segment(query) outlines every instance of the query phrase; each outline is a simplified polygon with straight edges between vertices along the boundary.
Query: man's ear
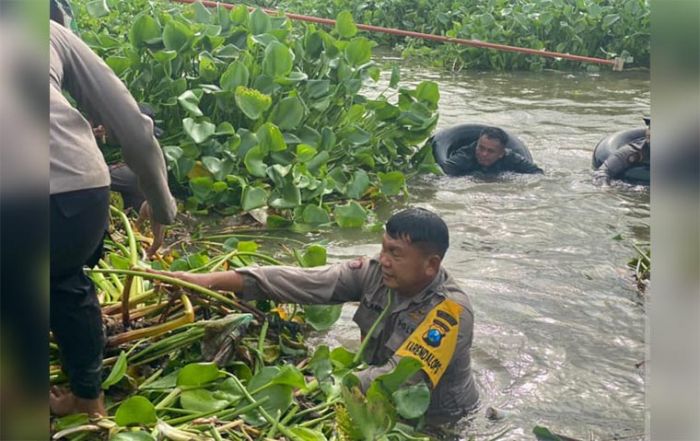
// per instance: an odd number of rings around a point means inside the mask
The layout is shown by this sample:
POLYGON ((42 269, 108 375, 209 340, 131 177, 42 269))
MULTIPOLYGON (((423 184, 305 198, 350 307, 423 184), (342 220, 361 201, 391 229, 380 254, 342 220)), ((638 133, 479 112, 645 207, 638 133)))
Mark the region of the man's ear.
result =
POLYGON ((433 254, 428 257, 428 260, 426 270, 426 274, 431 277, 435 277, 438 273, 440 268, 441 262, 442 259, 436 254, 433 254))

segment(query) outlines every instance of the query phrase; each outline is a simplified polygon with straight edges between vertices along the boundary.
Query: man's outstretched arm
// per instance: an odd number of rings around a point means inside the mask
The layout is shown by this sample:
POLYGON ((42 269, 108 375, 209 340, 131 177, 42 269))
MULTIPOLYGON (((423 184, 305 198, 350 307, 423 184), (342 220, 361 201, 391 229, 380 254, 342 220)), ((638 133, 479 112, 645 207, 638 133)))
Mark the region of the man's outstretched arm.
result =
POLYGON ((231 271, 198 274, 183 272, 157 272, 211 289, 232 292, 244 300, 254 300, 269 299, 286 303, 311 304, 334 304, 358 300, 362 293, 360 280, 363 275, 363 269, 356 269, 348 262, 314 268, 302 268, 286 266, 247 267, 231 271))

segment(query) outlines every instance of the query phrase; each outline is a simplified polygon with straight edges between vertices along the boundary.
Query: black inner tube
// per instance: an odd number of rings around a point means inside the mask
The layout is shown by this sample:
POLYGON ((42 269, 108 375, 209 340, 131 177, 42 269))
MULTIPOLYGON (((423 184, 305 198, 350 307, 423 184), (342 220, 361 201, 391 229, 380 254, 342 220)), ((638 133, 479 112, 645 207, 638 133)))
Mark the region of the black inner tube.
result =
MULTIPOLYGON (((482 130, 490 126, 482 124, 461 124, 436 132, 428 141, 431 145, 436 162, 443 170, 450 153, 457 148, 471 143, 477 140, 482 130)), ((509 140, 506 145, 506 149, 517 153, 532 162, 532 156, 529 150, 519 138, 506 130, 503 130, 508 134, 509 140)))
MULTIPOLYGON (((646 127, 623 130, 610 135, 602 139, 596 146, 593 153, 592 162, 593 169, 598 169, 610 155, 614 154, 618 149, 632 142, 643 141, 645 137, 646 127)), ((648 183, 650 180, 650 168, 649 163, 632 167, 625 172, 621 179, 638 183, 648 183)))

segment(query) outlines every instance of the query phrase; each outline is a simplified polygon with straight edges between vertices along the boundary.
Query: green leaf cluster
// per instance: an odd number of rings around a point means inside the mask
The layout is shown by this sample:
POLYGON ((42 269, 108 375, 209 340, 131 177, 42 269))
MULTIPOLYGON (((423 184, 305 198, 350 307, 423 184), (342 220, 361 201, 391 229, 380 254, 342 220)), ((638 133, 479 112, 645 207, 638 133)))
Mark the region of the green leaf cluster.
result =
MULTIPOLYGON (((348 11, 360 23, 458 38, 479 40, 509 45, 605 58, 624 57, 627 64, 650 67, 650 5, 648 0, 621 0, 613 2, 602 0, 501 0, 467 2, 458 0, 377 0, 362 2, 339 0, 328 2, 313 0, 280 0, 275 6, 283 10, 334 19, 342 11, 348 11)), ((373 34, 372 38, 380 42, 403 50, 404 56, 425 60, 430 63, 451 69, 538 70, 545 68, 570 69, 584 69, 591 65, 477 48, 432 42, 420 39, 407 39, 386 34, 373 34)), ((335 30, 341 35, 350 35, 354 29, 343 20, 339 20, 335 30)), ((266 0, 257 0, 252 4, 264 4, 266 0)))
POLYGON ((371 59, 374 42, 359 34, 349 12, 340 13, 337 28, 329 30, 291 22, 282 16, 270 16, 258 9, 251 13, 245 6, 206 8, 200 4, 183 5, 137 0, 130 2, 106 2, 109 10, 97 19, 86 9, 77 8, 81 35, 119 75, 137 100, 151 104, 166 135, 161 140, 169 171, 171 188, 191 212, 205 212, 213 209, 225 215, 265 207, 273 211, 275 222, 282 218, 315 228, 332 224, 350 228, 365 227, 370 217, 364 205, 356 200, 407 195, 406 181, 411 174, 431 170, 422 166, 421 145, 437 125, 438 84, 428 81, 414 87, 399 87, 399 69, 391 71, 392 98, 383 94, 369 98, 362 94, 363 87, 378 79, 381 72, 371 59))
MULTIPOLYGON (((322 441, 342 432, 349 439, 426 440, 398 418, 419 422, 430 401, 430 392, 425 384, 413 381, 421 363, 409 358, 402 359, 393 371, 377 377, 365 393, 358 390, 358 377, 367 366, 361 361, 367 340, 356 353, 339 346, 332 350, 325 346, 318 347, 312 355, 300 332, 299 324, 304 322, 319 330, 336 321, 339 309, 292 309, 268 300, 242 306, 234 298, 158 273, 148 273, 129 263, 139 252, 139 241, 134 245, 131 223, 123 212, 113 207, 112 232, 129 246, 111 239, 105 241, 110 263, 101 260, 99 269, 88 271, 99 289, 108 335, 104 364, 111 370, 102 385, 112 419, 90 424, 85 414, 58 419, 54 427, 56 438, 83 438, 87 431, 96 437, 127 441, 165 439, 183 440, 242 439, 239 435, 244 431, 270 439, 322 441), (129 326, 116 326, 115 314, 122 315, 120 296, 129 277, 134 277, 139 272, 140 289, 131 293, 129 326), (198 298, 194 309, 188 298, 198 298)), ((300 244, 295 239, 274 236, 228 233, 209 236, 193 235, 190 245, 197 251, 172 251, 151 264, 152 268, 197 272, 217 271, 223 267, 238 268, 256 263, 279 265, 283 262, 263 253, 273 242, 279 252, 279 242, 300 244)), ((326 263, 327 251, 321 244, 310 244, 300 250, 281 247, 303 267, 317 267, 326 263)), ((57 346, 52 346, 49 372, 52 384, 65 382, 57 346)), ((378 320, 383 320, 391 304, 391 300, 378 320)))

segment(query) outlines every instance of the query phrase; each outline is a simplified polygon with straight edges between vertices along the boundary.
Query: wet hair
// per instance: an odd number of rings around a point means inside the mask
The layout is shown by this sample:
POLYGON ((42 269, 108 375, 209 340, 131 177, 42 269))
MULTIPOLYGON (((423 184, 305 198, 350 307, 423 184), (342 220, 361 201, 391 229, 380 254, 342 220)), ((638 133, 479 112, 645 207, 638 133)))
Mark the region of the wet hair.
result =
POLYGON ((409 208, 394 214, 387 222, 385 226, 386 233, 393 239, 405 238, 410 240, 411 244, 421 248, 423 251, 436 254, 443 258, 449 246, 449 232, 446 224, 438 215, 428 210, 421 208, 409 208))
POLYGON ((504 148, 509 141, 509 137, 507 133, 503 130, 497 127, 485 127, 480 133, 480 137, 485 136, 490 139, 496 139, 500 141, 504 148))

